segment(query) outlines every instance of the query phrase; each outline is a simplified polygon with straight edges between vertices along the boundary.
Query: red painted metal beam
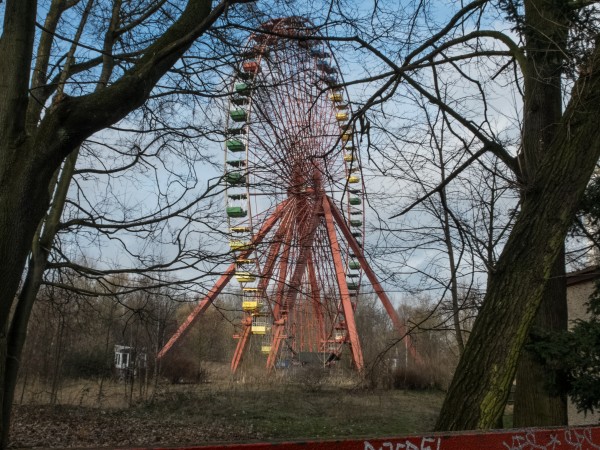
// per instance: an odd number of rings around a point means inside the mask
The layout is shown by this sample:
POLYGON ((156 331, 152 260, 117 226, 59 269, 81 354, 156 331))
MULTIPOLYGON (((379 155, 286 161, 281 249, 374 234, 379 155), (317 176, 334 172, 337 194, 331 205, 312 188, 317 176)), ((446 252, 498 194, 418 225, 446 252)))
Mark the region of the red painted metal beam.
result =
POLYGON ((267 360, 267 368, 269 371, 274 368, 283 333, 285 322, 291 311, 294 307, 297 297, 300 291, 300 285, 305 274, 307 261, 312 249, 315 234, 319 221, 320 204, 316 203, 310 211, 304 211, 308 215, 301 224, 305 226, 299 231, 303 233, 300 237, 300 250, 292 276, 289 283, 287 293, 283 302, 284 311, 277 315, 275 313, 281 311, 281 307, 278 311, 274 311, 273 336, 273 344, 267 360))
POLYGON ((252 320, 251 316, 249 317, 245 317, 242 321, 242 332, 232 359, 230 368, 232 373, 235 373, 241 361, 248 341, 251 333, 252 320))
POLYGON ((307 262, 307 266, 311 290, 311 297, 314 314, 317 321, 319 345, 319 347, 324 343, 327 337, 325 328, 323 306, 320 300, 321 295, 314 266, 312 255, 310 255, 307 262))
POLYGON ((236 268, 235 263, 232 263, 209 292, 197 305, 178 329, 160 351, 157 356, 157 360, 163 358, 180 339, 189 331, 190 327, 208 307, 226 286, 233 276, 236 268))
POLYGON ((375 274, 366 260, 362 250, 345 221, 341 213, 331 198, 327 197, 327 200, 335 220, 337 224, 357 258, 376 294, 382 303, 395 328, 403 339, 406 339, 408 350, 413 358, 418 364, 422 363, 422 358, 418 353, 406 328, 400 319, 388 296, 380 284, 375 274))
POLYGON ((328 196, 323 196, 323 207, 326 226, 330 243, 330 247, 335 269, 338 286, 341 297, 343 310, 351 348, 353 361, 357 371, 361 372, 364 368, 364 362, 354 315, 354 309, 351 302, 346 277, 345 269, 342 261, 340 249, 334 225, 334 219, 333 215, 328 196))
MULTIPOLYGON (((271 243, 265 266, 258 285, 259 292, 266 297, 266 290, 273 273, 274 266, 277 260, 277 255, 281 246, 283 237, 286 232, 286 225, 290 218, 290 207, 291 203, 287 202, 286 207, 281 214, 282 217, 279 223, 279 227, 276 232, 271 243)), ((243 332, 242 337, 239 341, 234 354, 231 364, 231 369, 234 374, 236 372, 242 359, 251 334, 252 317, 249 313, 243 322, 243 332)))
MULTIPOLYGON (((453 433, 434 433, 422 435, 382 438, 373 438, 327 441, 307 440, 296 442, 237 444, 230 444, 203 446, 170 447, 174 449, 185 450, 593 450, 600 449, 600 427, 572 427, 568 428, 530 429, 518 429, 480 432, 472 431, 453 433)), ((157 446, 152 449, 157 450, 157 446)))
POLYGON ((285 318, 281 318, 280 312, 282 307, 286 283, 290 254, 292 247, 291 241, 293 236, 294 226, 291 220, 281 225, 285 231, 285 236, 284 247, 279 266, 277 283, 276 284, 272 308, 272 315, 273 319, 271 348, 266 363, 267 371, 270 367, 274 367, 276 357, 279 351, 285 323, 285 318))
MULTIPOLYGON (((160 359, 166 355, 177 341, 183 337, 188 332, 190 327, 215 299, 229 282, 235 273, 236 266, 234 261, 228 268, 205 297, 198 304, 174 334, 158 353, 157 359, 160 359)), ((252 241, 253 246, 260 243, 265 236, 275 224, 280 217, 283 210, 288 201, 286 200, 280 204, 268 218, 252 241)), ((254 249, 250 248, 240 253, 239 257, 243 259, 248 257, 254 249)))

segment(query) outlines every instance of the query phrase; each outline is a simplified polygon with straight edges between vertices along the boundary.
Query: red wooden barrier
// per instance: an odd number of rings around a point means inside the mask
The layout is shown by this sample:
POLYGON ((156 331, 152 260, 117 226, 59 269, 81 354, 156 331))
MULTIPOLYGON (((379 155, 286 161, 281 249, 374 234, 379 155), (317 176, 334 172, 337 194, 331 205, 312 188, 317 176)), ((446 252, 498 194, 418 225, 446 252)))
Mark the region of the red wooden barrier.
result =
POLYGON ((534 429, 518 429, 487 432, 437 433, 428 435, 385 438, 362 439, 331 441, 313 441, 270 443, 236 444, 201 446, 178 447, 177 450, 600 450, 600 427, 571 427, 569 428, 534 429))

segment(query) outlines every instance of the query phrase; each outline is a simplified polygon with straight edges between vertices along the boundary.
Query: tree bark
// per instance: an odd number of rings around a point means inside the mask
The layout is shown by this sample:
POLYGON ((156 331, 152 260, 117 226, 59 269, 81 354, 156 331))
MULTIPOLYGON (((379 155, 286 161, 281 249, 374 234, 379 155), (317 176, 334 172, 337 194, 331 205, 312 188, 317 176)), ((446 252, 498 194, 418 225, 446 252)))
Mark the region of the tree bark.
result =
MULTIPOLYGON (((10 62, 0 65, 0 373, 2 413, 0 420, 0 441, 6 443, 10 402, 5 406, 4 397, 5 375, 7 358, 19 358, 18 354, 7 355, 7 335, 9 318, 36 230, 47 210, 50 200, 48 189, 53 175, 67 156, 89 136, 123 118, 130 112, 143 104, 156 83, 199 37, 236 1, 222 2, 213 8, 211 0, 190 0, 178 19, 149 46, 134 66, 113 84, 98 92, 79 97, 59 96, 45 112, 41 122, 36 126, 35 117, 27 117, 37 2, 33 0, 6 0, 3 33, 0 39, 0 60, 10 62)), ((31 107, 31 115, 35 116, 39 108, 31 107)))
POLYGON ((490 279, 489 288, 442 407, 435 429, 440 430, 484 429, 493 427, 502 413, 515 375, 517 362, 529 330, 541 301, 554 264, 560 252, 575 210, 600 155, 600 136, 597 131, 597 118, 600 113, 600 47, 596 46, 584 73, 574 85, 571 98, 548 152, 540 156, 538 167, 532 174, 523 197, 522 206, 514 227, 490 279))
MULTIPOLYGON (((513 427, 534 427, 567 425, 568 421, 567 412, 567 394, 555 394, 548 391, 547 381, 550 369, 541 364, 529 351, 523 350, 517 370, 513 423, 513 427)), ((567 330, 567 314, 564 249, 563 247, 553 267, 551 277, 546 286, 541 304, 533 324, 533 329, 550 330, 567 330)))
MULTIPOLYGON (((522 133, 524 164, 524 173, 523 182, 526 188, 530 183, 535 184, 535 180, 530 180, 529 176, 535 174, 543 156, 552 151, 550 147, 562 115, 562 96, 561 75, 565 52, 568 26, 565 15, 565 11, 546 0, 527 0, 525 4, 525 45, 527 61, 530 69, 524 87, 524 120, 522 133)), ((546 379, 549 370, 529 352, 523 351, 517 371, 513 424, 520 427, 531 426, 554 426, 567 424, 567 404, 565 395, 553 395, 548 391, 546 379)), ((543 293, 542 301, 534 322, 534 326, 549 331, 567 330, 567 312, 564 245, 550 273, 550 278, 543 293)))

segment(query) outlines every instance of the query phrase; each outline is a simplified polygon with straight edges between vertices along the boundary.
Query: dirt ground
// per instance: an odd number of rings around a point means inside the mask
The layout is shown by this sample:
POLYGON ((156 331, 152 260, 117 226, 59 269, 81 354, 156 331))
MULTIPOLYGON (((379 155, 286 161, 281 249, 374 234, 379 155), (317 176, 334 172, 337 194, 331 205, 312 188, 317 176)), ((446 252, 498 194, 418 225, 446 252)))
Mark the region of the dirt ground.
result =
POLYGON ((127 399, 127 387, 117 383, 104 383, 99 397, 95 381, 73 383, 63 388, 54 406, 48 404, 43 386, 29 386, 19 405, 15 405, 12 418, 10 447, 14 448, 158 446, 199 445, 217 442, 236 442, 269 441, 312 438, 320 439, 353 437, 402 435, 430 431, 434 424, 443 396, 442 392, 432 391, 413 392, 409 391, 363 389, 352 383, 332 383, 310 380, 304 383, 261 382, 234 383, 212 382, 194 385, 160 385, 155 392, 131 390, 127 399))

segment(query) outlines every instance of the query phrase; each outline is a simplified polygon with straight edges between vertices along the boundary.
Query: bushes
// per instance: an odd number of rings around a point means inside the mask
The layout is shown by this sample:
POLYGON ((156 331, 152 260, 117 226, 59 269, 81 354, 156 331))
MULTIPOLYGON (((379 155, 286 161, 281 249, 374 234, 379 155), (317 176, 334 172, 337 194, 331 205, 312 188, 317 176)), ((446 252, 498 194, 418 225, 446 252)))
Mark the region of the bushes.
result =
POLYGON ((206 382, 208 378, 208 374, 206 370, 201 367, 197 361, 197 359, 187 358, 183 356, 177 356, 173 354, 168 356, 163 361, 161 365, 161 374, 173 384, 198 383, 206 382))
POLYGON ((71 378, 107 377, 111 375, 111 360, 106 359, 104 352, 84 351, 72 351, 65 354, 63 365, 64 375, 71 378))
POLYGON ((419 370, 411 367, 407 368, 402 367, 393 370, 391 378, 392 387, 395 389, 422 390, 431 389, 437 386, 428 370, 422 369, 419 370))
POLYGON ((371 388, 412 390, 419 391, 432 389, 441 390, 445 390, 450 382, 452 371, 452 367, 438 366, 426 360, 425 362, 419 365, 399 366, 391 367, 381 363, 367 371, 366 377, 367 385, 371 388))

